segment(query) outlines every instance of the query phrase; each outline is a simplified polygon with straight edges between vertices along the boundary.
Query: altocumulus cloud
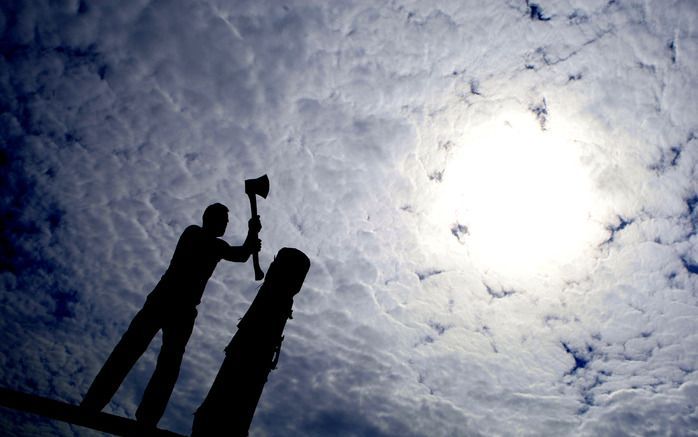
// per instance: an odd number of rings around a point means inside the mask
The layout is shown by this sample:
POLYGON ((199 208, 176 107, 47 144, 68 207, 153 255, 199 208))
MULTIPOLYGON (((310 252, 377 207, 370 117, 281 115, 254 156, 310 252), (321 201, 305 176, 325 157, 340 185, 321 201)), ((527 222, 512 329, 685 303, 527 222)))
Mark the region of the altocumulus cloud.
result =
MULTIPOLYGON (((285 245, 307 252, 313 264, 287 329, 279 369, 271 375, 252 426, 253 435, 692 435, 698 427, 697 191, 698 127, 696 123, 698 36, 698 7, 692 1, 670 1, 655 5, 637 1, 359 2, 93 1, 5 2, 0 8, 1 235, 0 240, 0 384, 77 403, 116 341, 166 267, 178 237, 209 203, 220 200, 231 208, 227 242, 241 243, 249 215, 242 181, 267 173, 272 183, 270 197, 258 203, 263 223, 263 266, 285 245), (535 155, 532 150, 552 137, 585 180, 578 194, 554 198, 577 215, 557 216, 560 208, 543 211, 540 199, 507 196, 542 173, 541 190, 563 184, 552 176, 557 150, 535 155), (486 252, 483 223, 499 223, 501 235, 524 220, 533 232, 515 251, 547 262, 531 267, 521 258, 517 271, 486 252), (459 176, 459 161, 473 170, 487 164, 513 170, 480 180, 459 176), (487 136, 510 132, 512 148, 488 156, 487 136), (546 252, 545 230, 558 226, 554 236, 574 251, 546 252), (508 154, 521 153, 523 172, 507 165, 508 154), (501 208, 490 217, 471 205, 501 208)), ((178 383, 160 426, 188 434, 194 412, 212 383, 227 343, 256 292, 251 265, 220 264, 208 285, 178 383)), ((139 362, 107 409, 131 418, 154 366, 157 344, 139 362)), ((5 435, 92 435, 85 430, 4 411, 0 423, 5 435)))

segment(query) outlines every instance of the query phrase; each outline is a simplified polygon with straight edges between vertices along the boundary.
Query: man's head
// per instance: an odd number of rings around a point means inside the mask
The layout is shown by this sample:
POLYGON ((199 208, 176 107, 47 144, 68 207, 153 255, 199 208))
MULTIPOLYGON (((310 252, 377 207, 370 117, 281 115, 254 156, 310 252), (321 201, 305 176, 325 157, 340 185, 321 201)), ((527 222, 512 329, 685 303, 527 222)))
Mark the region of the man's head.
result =
POLYGON ((228 220, 228 208, 220 203, 214 203, 206 208, 203 214, 203 229, 213 235, 218 237, 223 235, 227 226, 228 220))

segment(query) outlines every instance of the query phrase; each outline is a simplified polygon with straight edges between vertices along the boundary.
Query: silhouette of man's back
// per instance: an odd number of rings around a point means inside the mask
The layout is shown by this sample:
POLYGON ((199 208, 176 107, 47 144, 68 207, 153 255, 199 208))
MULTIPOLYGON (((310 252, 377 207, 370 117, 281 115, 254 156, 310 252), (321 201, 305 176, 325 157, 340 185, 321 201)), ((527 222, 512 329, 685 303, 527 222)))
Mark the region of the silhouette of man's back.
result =
POLYGON ((180 238, 168 269, 149 298, 161 300, 163 304, 179 306, 198 305, 200 301, 206 284, 216 266, 230 246, 222 240, 208 235, 200 226, 192 225, 185 229, 180 238))
POLYGON ((107 404, 139 357, 143 354, 158 331, 163 330, 162 345, 155 370, 136 413, 137 420, 147 425, 155 426, 163 414, 177 379, 185 347, 192 332, 197 313, 196 307, 199 303, 208 280, 221 259, 237 262, 245 262, 252 253, 259 251, 261 243, 255 236, 261 228, 258 217, 250 219, 248 236, 242 246, 231 246, 217 237, 223 235, 228 222, 227 209, 224 205, 217 203, 206 208, 203 217, 203 227, 192 225, 186 228, 179 240, 169 267, 153 291, 149 294, 143 307, 136 315, 91 385, 82 402, 83 407, 100 410, 107 404))

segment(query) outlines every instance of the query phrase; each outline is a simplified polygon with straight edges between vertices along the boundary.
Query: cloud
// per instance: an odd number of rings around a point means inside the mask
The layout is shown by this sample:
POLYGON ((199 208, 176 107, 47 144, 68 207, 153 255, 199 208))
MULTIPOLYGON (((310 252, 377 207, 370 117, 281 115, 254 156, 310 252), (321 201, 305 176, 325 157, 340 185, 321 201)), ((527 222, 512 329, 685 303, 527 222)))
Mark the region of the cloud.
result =
MULTIPOLYGON (((537 3, 348 3, 319 5, 297 2, 19 2, 0 7, 1 210, 0 257, 0 384, 77 403, 108 354, 165 269, 183 228, 199 221, 204 206, 220 200, 231 209, 227 242, 241 244, 249 214, 243 180, 267 173, 272 183, 269 198, 258 201, 263 223, 261 263, 268 266, 279 247, 297 247, 310 257, 312 266, 287 329, 279 369, 271 375, 253 423, 254 435, 593 435, 665 433, 688 434, 696 427, 696 185, 695 66, 694 5, 680 0, 656 9, 639 2, 550 2, 537 3), (486 128, 500 119, 500 129, 529 125, 532 138, 564 138, 558 145, 576 158, 590 201, 584 212, 584 232, 568 224, 558 238, 583 235, 573 256, 536 269, 522 267, 515 275, 479 256, 473 242, 479 235, 467 203, 453 206, 449 196, 463 196, 462 186, 453 188, 456 158, 486 144, 486 128)), ((251 266, 220 263, 207 288, 177 386, 160 426, 188 434, 193 412, 203 399, 223 359, 223 350, 256 292, 251 266)), ((157 338, 106 409, 131 418, 153 369, 159 345, 157 338)), ((88 435, 87 431, 6 411, 0 420, 9 434, 88 435)), ((529 206, 542 201, 523 197, 496 222, 506 224, 528 213, 532 224, 552 222, 529 206)), ((530 176, 502 177, 487 183, 522 184, 530 176)), ((489 187, 481 179, 471 192, 486 192, 489 187)), ((525 157, 533 145, 520 142, 525 157)))

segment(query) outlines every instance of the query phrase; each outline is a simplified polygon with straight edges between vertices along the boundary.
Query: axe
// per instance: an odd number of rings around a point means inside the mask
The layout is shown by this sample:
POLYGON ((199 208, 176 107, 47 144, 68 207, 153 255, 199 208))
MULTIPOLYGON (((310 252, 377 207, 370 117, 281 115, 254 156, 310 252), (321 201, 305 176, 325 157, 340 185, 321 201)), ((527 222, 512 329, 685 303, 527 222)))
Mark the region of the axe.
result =
MULTIPOLYGON (((249 179, 245 180, 245 193, 249 196, 252 218, 257 217, 257 212, 256 195, 261 196, 263 199, 267 197, 269 190, 269 180, 266 174, 256 179, 249 179)), ((264 278, 264 273, 259 265, 258 254, 256 251, 253 255, 253 263, 255 274, 255 280, 260 280, 264 278)), ((255 240, 258 235, 254 235, 255 240)))

